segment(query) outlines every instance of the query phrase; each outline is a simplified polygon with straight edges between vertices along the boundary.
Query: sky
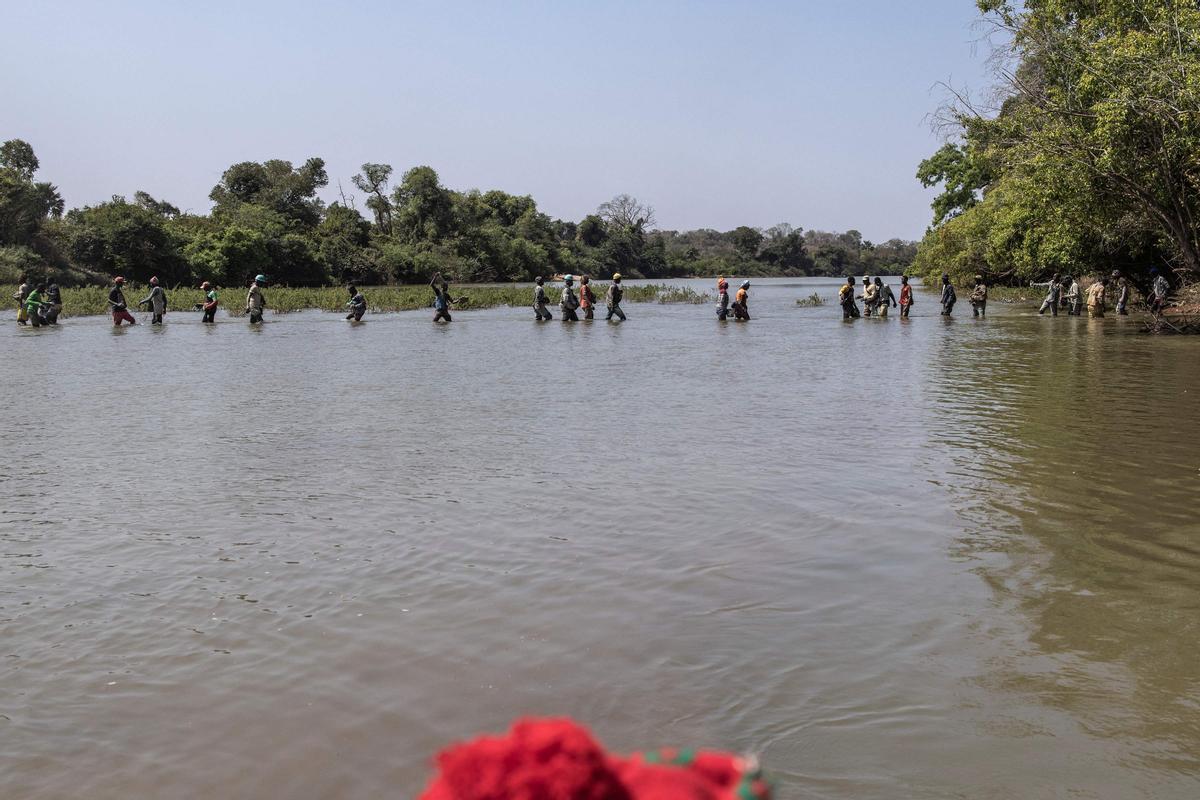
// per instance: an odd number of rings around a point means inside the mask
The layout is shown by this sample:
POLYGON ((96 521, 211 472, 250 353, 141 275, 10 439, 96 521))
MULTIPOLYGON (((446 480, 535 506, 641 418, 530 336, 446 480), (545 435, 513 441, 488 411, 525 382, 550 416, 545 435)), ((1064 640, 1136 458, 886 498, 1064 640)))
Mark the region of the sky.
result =
POLYGON ((142 190, 197 214, 210 210, 209 192, 227 166, 241 161, 325 159, 330 180, 325 199, 338 199, 338 184, 366 210, 350 179, 364 162, 391 163, 397 175, 416 165, 431 165, 451 189, 495 189, 532 196, 550 216, 578 220, 615 194, 628 193, 655 207, 659 229, 764 227, 784 221, 808 229, 861 231, 868 240, 919 239, 929 222, 932 193, 914 179, 917 164, 942 144, 926 118, 946 97, 938 82, 986 89, 986 48, 979 44, 974 0, 819 0, 715 2, 598 2, 502 0, 491 2, 137 1, 5 0, 5 43, 0 49, 0 139, 21 138, 32 144, 43 166, 37 178, 55 183, 72 207, 142 190))

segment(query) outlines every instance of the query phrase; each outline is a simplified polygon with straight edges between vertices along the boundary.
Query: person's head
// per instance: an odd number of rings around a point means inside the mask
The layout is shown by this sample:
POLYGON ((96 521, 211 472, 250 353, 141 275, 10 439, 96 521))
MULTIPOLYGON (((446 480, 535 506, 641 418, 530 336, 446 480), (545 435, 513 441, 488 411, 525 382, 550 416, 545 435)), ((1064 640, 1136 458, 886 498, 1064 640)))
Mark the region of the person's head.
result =
POLYGON ((1071 275, 1068 274, 1063 277, 1063 282, 1069 284, 1073 282, 1073 279, 1071 275))
POLYGON ((855 282, 853 276, 847 276, 846 281, 847 284, 852 286, 855 282))
POLYGON ((583 286, 589 284, 589 277, 585 275, 580 278, 580 282, 583 286))
POLYGON ((347 288, 348 292, 352 297, 357 294, 357 290, 356 286, 352 285, 348 285, 347 288))
POLYGON ((1121 278, 1121 272, 1118 270, 1113 270, 1110 276, 1112 280, 1116 281, 1121 278))
POLYGON ((262 274, 257 274, 254 279, 254 283, 261 287, 266 285, 267 281, 266 276, 262 274))
POLYGON ((949 275, 945 273, 944 272, 941 278, 943 284, 948 284, 950 281, 949 275))
POLYGON ((568 286, 572 286, 574 279, 573 275, 568 274, 564 276, 564 283, 568 286))
POLYGON ((544 278, 541 276, 536 276, 535 281, 536 285, 541 286, 544 284, 544 278))
POLYGON ((1101 285, 1103 285, 1107 286, 1109 279, 1107 276, 1102 275, 1099 280, 1100 280, 1101 285))
POLYGON ((881 277, 877 276, 874 278, 874 282, 876 286, 882 286, 883 283, 881 277))
POLYGON ((28 274, 21 274, 18 279, 19 283, 24 284, 28 282, 28 274))
POLYGON ((902 275, 900 279, 901 284, 907 284, 908 282, 908 276, 906 275, 902 275))
POLYGON ((614 273, 612 280, 614 282, 619 284, 621 282, 622 278, 621 274, 618 272, 619 273, 614 273))
POLYGON ((46 290, 46 286, 44 282, 39 282, 36 287, 37 292, 43 292, 46 290))
POLYGON ((741 288, 743 289, 747 289, 751 286, 749 279, 745 280, 741 283, 741 288))
POLYGON ((862 284, 865 286, 870 284, 870 280, 869 276, 864 276, 862 280, 862 284))
POLYGON ((984 283, 984 279, 982 275, 980 274, 976 274, 974 278, 976 284, 980 284, 984 283))
POLYGON ((728 287, 728 283, 723 277, 718 280, 717 287, 719 291, 723 292, 727 291, 728 287))
POLYGON ((1060 274, 1056 272, 1052 275, 1051 280, 1053 282, 1057 282, 1061 280, 1060 274))
POLYGON ((114 279, 114 284, 117 286, 121 286, 125 284, 125 279, 121 276, 116 276, 114 279))
POLYGON ((207 290, 211 289, 211 284, 207 281, 203 281, 199 288, 202 290, 207 290))
POLYGON ((149 284, 152 286, 157 286, 159 282, 157 277, 155 276, 154 276, 149 279, 149 284))
POLYGON ((1159 269, 1156 267, 1151 267, 1148 273, 1152 276, 1157 276, 1159 273, 1159 269))

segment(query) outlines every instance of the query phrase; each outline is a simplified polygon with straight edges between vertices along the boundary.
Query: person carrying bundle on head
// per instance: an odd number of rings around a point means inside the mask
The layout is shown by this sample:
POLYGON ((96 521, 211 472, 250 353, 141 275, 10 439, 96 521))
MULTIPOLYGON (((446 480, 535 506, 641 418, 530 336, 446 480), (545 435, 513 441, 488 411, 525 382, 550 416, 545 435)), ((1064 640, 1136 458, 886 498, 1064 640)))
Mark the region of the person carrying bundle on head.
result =
POLYGON ((728 283, 723 277, 719 277, 717 282, 718 300, 716 309, 716 313, 719 320, 725 321, 728 316, 730 303, 728 291, 728 283))

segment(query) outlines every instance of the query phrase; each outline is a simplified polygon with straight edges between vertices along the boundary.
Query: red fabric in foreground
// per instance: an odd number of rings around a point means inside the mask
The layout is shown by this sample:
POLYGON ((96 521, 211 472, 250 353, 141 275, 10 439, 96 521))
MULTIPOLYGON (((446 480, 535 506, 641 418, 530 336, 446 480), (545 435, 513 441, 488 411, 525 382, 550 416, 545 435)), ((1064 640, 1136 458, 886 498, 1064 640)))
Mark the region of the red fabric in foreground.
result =
POLYGON ((519 719, 505 736, 485 736, 446 748, 437 757, 438 771, 419 800, 731 800, 745 796, 764 798, 770 796, 765 784, 758 780, 746 784, 746 760, 725 753, 699 752, 682 765, 652 763, 641 755, 623 757, 607 754, 586 728, 568 719, 519 719), (749 795, 738 795, 738 788, 748 788, 749 795))

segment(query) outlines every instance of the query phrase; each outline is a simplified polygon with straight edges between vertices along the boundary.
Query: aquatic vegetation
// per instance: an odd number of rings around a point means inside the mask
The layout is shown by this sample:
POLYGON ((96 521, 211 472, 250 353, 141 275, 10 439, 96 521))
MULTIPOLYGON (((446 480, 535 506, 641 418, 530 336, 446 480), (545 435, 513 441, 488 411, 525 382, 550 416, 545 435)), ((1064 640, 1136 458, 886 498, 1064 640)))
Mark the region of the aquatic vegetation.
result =
MULTIPOLYGON (((349 297, 345 287, 268 287, 264 289, 269 313, 287 313, 305 310, 344 311, 349 297)), ((520 307, 532 305, 532 284, 477 285, 452 285, 451 293, 456 299, 455 308, 461 310, 490 308, 504 306, 520 307)), ((368 303, 368 313, 398 312, 432 308, 433 291, 426 285, 360 287, 368 303)), ((63 317, 105 314, 109 311, 107 302, 109 286, 63 287, 63 317)), ((657 302, 668 303, 702 303, 710 299, 708 295, 700 295, 690 289, 654 284, 624 287, 623 303, 657 302)), ((204 292, 197 288, 177 287, 167 289, 169 312, 193 311, 204 299, 204 292)), ((244 315, 245 288, 241 287, 218 288, 220 304, 225 313, 234 316, 244 315)), ((123 292, 131 307, 147 293, 147 286, 127 284, 123 292)), ((16 309, 16 302, 12 297, 18 288, 14 285, 0 286, 0 307, 16 309)), ((608 283, 593 282, 592 286, 601 308, 608 283)), ((552 306, 557 306, 557 288, 548 286, 552 306)))
POLYGON ((824 305, 826 301, 817 293, 815 292, 807 297, 798 299, 796 301, 796 305, 802 307, 818 307, 824 305))
MULTIPOLYGON (((658 288, 659 290, 656 295, 657 302, 661 304, 675 303, 692 304, 700 304, 712 302, 714 298, 709 293, 699 293, 688 287, 636 287, 640 288, 658 288)), ((628 289, 625 297, 629 299, 628 289)))

